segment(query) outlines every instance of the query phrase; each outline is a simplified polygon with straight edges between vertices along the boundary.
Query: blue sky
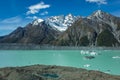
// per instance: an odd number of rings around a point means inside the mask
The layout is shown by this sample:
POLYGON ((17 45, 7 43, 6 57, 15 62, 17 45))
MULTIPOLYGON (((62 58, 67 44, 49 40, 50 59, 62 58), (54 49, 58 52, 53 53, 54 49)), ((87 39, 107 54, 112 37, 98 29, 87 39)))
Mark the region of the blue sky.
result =
POLYGON ((74 15, 88 16, 89 15, 93 12, 99 9, 105 11, 114 15, 120 17, 120 0, 1 0, 0 5, 0 36, 5 35, 9 33, 15 29, 20 26, 24 26, 28 23, 32 21, 37 18, 46 18, 50 16, 61 15, 63 14, 66 15, 70 13, 74 15))

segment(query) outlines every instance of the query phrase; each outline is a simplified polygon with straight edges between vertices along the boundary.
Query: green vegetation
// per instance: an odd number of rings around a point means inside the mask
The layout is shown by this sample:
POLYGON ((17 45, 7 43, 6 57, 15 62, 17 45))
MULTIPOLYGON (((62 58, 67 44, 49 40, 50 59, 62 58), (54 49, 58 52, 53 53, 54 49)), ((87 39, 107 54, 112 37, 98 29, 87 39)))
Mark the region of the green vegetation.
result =
POLYGON ((113 34, 108 30, 105 30, 99 34, 97 40, 97 46, 112 46, 118 44, 119 44, 117 40, 115 39, 113 34))
POLYGON ((120 30, 120 23, 118 23, 117 31, 118 30, 120 30))
POLYGON ((80 45, 83 46, 88 46, 89 45, 89 41, 87 36, 85 36, 81 38, 80 41, 80 45))
POLYGON ((58 45, 63 46, 68 46, 69 44, 70 43, 66 40, 62 39, 58 42, 58 45))

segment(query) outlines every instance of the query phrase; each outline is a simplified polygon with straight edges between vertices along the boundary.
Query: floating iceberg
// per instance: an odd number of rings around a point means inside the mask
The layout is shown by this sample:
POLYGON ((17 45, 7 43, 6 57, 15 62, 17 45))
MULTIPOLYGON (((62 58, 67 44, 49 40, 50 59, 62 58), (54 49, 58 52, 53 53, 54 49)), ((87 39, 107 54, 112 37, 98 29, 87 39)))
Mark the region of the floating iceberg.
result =
POLYGON ((111 58, 116 59, 120 59, 120 56, 114 56, 111 58))
POLYGON ((89 55, 93 56, 98 55, 95 51, 93 51, 89 53, 91 54, 89 55))
POLYGON ((94 51, 87 51, 81 50, 81 52, 80 53, 84 55, 89 55, 93 56, 98 55, 98 53, 94 51))

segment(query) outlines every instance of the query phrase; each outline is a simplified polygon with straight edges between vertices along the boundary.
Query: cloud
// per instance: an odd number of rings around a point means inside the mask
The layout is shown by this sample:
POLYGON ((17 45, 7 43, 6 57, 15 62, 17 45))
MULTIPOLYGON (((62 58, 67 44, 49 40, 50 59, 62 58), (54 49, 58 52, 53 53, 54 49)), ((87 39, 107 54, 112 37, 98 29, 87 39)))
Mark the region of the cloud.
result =
POLYGON ((105 0, 86 0, 86 2, 93 3, 97 3, 99 5, 103 4, 107 4, 107 1, 105 0))
POLYGON ((15 30, 17 27, 14 25, 0 25, 0 36, 3 36, 8 34, 15 30))
POLYGON ((0 36, 5 35, 11 32, 17 28, 17 27, 21 26, 21 27, 26 25, 27 24, 31 22, 31 20, 28 20, 20 16, 17 16, 13 17, 4 19, 0 19, 0 36))
POLYGON ((0 21, 0 23, 6 24, 17 23, 21 22, 22 20, 22 18, 18 16, 15 17, 7 18, 3 20, 0 21))
POLYGON ((41 15, 47 15, 48 13, 48 11, 46 11, 40 14, 41 15))
POLYGON ((12 30, 16 29, 16 26, 10 26, 12 25, 8 26, 10 25, 5 25, 1 27, 0 25, 0 30, 12 30))
POLYGON ((39 18, 36 16, 31 16, 33 17, 29 16, 25 18, 30 19, 34 19, 32 20, 37 19, 39 18))
POLYGON ((29 8, 28 6, 29 11, 26 12, 27 15, 31 14, 35 14, 39 12, 41 9, 45 9, 50 7, 50 5, 48 4, 43 3, 45 2, 40 2, 40 3, 33 5, 32 4, 29 8))

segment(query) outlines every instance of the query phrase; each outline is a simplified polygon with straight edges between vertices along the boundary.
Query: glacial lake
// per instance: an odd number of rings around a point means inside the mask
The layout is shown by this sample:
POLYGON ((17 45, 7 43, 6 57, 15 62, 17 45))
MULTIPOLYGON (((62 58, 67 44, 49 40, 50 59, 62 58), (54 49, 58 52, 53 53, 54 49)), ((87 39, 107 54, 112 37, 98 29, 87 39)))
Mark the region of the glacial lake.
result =
POLYGON ((0 67, 9 67, 22 66, 38 64, 49 65, 50 65, 67 66, 80 68, 84 68, 90 70, 96 70, 111 74, 118 75, 120 75, 120 50, 91 50, 93 51, 87 50, 0 50, 0 67), (92 58, 85 58, 87 57, 85 56, 90 57, 92 56, 92 58))

